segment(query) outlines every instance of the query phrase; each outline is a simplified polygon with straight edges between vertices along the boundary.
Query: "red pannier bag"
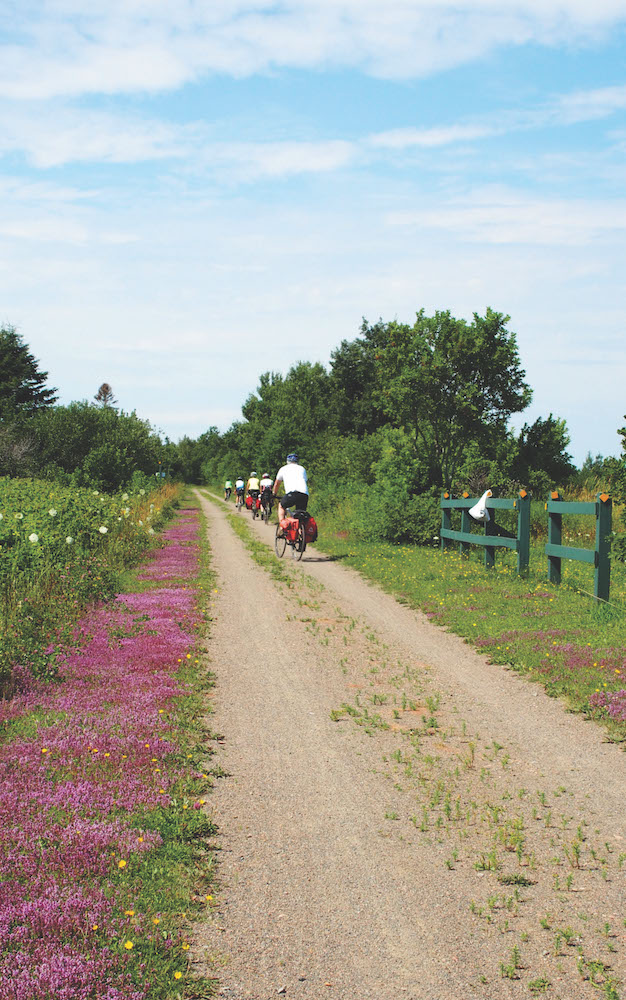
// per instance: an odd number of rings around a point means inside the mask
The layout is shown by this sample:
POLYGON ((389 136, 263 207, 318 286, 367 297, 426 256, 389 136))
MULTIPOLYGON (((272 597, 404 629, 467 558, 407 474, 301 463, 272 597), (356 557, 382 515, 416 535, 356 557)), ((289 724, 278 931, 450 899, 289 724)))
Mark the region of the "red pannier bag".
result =
POLYGON ((298 520, 292 517, 288 517, 281 520, 280 524, 285 536, 289 541, 294 542, 297 536, 298 520))
POLYGON ((318 537, 318 530, 316 522, 313 516, 310 514, 305 524, 305 536, 307 544, 314 543, 318 537))
POLYGON ((261 499, 259 495, 256 499, 256 509, 259 510, 261 509, 261 499))

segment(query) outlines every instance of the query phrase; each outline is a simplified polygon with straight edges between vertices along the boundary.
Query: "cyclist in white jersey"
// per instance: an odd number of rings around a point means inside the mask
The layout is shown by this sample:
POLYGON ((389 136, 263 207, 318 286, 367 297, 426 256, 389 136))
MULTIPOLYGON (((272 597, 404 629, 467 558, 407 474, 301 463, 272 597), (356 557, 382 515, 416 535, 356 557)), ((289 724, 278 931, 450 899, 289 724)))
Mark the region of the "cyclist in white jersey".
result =
POLYGON ((284 466, 280 468, 276 476, 272 493, 275 497, 281 482, 285 491, 285 495, 279 499, 278 515, 279 523, 285 516, 285 509, 291 507, 301 510, 306 510, 309 498, 307 474, 305 468, 298 463, 298 454, 290 453, 284 466))

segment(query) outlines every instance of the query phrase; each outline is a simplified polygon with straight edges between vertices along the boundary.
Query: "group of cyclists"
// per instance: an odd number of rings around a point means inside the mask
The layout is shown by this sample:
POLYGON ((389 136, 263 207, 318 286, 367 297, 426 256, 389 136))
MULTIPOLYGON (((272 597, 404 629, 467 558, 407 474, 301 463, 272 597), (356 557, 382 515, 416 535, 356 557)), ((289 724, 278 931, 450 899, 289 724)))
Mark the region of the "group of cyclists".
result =
MULTIPOLYGON (((307 474, 303 466, 299 464, 298 454, 291 453, 287 456, 286 463, 279 470, 274 480, 267 472, 259 479, 256 471, 251 472, 246 483, 240 475, 234 482, 235 500, 242 504, 247 496, 252 497, 252 504, 256 505, 258 498, 268 520, 282 483, 284 494, 278 501, 278 522, 284 519, 286 510, 293 507, 299 510, 306 510, 309 498, 307 474)), ((224 500, 229 501, 233 491, 233 482, 227 478, 224 487, 224 500)))

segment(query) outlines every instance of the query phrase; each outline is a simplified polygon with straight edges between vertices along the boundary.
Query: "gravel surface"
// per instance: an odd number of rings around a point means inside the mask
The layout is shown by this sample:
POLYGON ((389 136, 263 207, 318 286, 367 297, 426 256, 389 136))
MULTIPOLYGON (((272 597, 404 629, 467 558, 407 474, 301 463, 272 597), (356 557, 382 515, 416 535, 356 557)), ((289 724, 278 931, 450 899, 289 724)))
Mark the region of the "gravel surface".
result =
MULTIPOLYGON (((275 584, 234 534, 221 507, 202 498, 218 581, 208 655, 217 678, 211 728, 223 734, 215 759, 228 775, 216 783, 210 807, 221 833, 215 845, 220 887, 195 950, 199 969, 218 979, 220 997, 263 999, 278 996, 334 1000, 529 997, 529 983, 550 982, 546 995, 566 1000, 603 995, 611 978, 624 976, 624 880, 619 854, 626 851, 624 800, 626 754, 604 740, 601 730, 571 715, 537 688, 488 662, 460 640, 364 581, 359 575, 311 547, 300 565, 286 566, 289 584, 275 584), (529 882, 521 891, 500 881, 505 870, 529 882), (582 860, 567 862, 579 829, 582 860), (498 869, 481 864, 498 845, 498 869)), ((271 544, 274 528, 242 515, 256 537, 271 544)))

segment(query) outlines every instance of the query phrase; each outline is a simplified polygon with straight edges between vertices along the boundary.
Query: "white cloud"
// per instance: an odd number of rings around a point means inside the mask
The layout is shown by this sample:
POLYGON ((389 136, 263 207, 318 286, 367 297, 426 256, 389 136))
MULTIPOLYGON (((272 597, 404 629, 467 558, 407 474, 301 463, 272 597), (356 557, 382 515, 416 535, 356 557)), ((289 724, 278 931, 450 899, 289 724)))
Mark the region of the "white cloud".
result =
POLYGON ((556 117, 561 119, 565 124, 570 124, 604 118, 609 116, 615 112, 626 108, 626 86, 617 86, 584 91, 579 91, 563 96, 555 102, 554 110, 556 117))
POLYGON ((466 142, 491 136, 497 130, 492 126, 480 124, 460 124, 422 129, 411 127, 399 128, 371 135, 368 140, 369 144, 376 148, 380 148, 392 150, 402 150, 415 147, 422 148, 434 148, 460 142, 466 142))
POLYGON ((477 58, 499 46, 532 43, 543 45, 576 42, 586 44, 626 17, 626 0, 511 0, 505 5, 499 0, 378 0, 211 0, 134 0, 121 2, 54 0, 48 3, 24 3, 15 17, 14 34, 0 50, 0 95, 23 99, 101 94, 157 92, 174 88, 210 72, 242 76, 284 67, 308 68, 355 67, 377 76, 396 78, 421 76, 477 58))
POLYGON ((191 128, 173 126, 165 122, 92 110, 37 104, 24 107, 8 107, 6 103, 0 110, 0 154, 20 152, 37 168, 47 168, 69 163, 90 162, 113 163, 129 163, 170 158, 181 158, 189 153, 196 138, 191 128))
POLYGON ((605 241, 613 236, 622 241, 626 230, 626 200, 547 199, 499 189, 482 189, 468 192, 466 196, 417 211, 398 211, 387 213, 386 220, 391 227, 409 227, 429 231, 446 231, 454 234, 458 240, 487 244, 530 244, 548 246, 586 246, 601 236, 605 241))

